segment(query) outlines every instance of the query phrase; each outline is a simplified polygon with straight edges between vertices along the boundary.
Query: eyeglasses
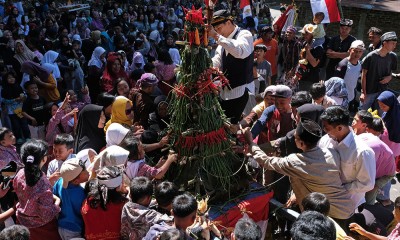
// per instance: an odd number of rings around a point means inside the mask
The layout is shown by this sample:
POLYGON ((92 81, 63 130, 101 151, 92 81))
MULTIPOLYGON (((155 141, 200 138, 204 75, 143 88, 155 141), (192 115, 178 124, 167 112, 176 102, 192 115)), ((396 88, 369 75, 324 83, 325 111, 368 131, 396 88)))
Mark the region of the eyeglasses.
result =
POLYGON ((126 115, 130 115, 132 113, 132 109, 129 109, 125 110, 126 115))

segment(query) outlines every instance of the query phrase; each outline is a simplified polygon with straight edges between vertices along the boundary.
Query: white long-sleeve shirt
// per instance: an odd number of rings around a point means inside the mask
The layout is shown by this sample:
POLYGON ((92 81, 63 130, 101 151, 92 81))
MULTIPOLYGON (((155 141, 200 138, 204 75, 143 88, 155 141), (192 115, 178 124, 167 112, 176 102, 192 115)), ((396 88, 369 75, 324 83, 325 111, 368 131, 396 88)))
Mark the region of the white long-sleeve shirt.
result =
MULTIPOLYGON (((236 25, 235 29, 227 38, 220 35, 217 42, 218 46, 216 50, 215 56, 212 58, 213 66, 222 69, 222 54, 224 49, 226 55, 230 54, 236 58, 243 59, 247 57, 254 51, 252 34, 247 30, 242 30, 236 25), (236 37, 236 39, 233 39, 235 33, 240 30, 240 31, 236 37)), ((235 99, 240 97, 244 94, 245 90, 247 84, 245 84, 232 89, 225 88, 221 91, 220 95, 223 100, 228 100, 235 99)))
POLYGON ((375 184, 376 170, 375 154, 372 149, 359 139, 356 138, 352 130, 343 140, 339 143, 333 139, 327 134, 320 139, 319 143, 319 147, 326 148, 337 151, 340 157, 338 164, 339 168, 341 171, 341 177, 344 187, 350 192, 352 200, 354 201, 356 207, 365 202, 365 193, 373 189, 375 184))

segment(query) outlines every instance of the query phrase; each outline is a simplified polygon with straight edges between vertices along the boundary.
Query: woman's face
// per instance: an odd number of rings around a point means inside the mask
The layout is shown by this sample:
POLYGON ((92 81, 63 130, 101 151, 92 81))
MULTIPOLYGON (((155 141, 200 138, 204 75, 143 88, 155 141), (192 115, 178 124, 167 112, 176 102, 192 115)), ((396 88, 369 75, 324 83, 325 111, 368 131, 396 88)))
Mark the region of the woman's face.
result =
POLYGON ((129 102, 127 102, 126 105, 125 112, 128 119, 133 120, 134 116, 134 114, 132 108, 132 104, 129 102))
POLYGON ((10 31, 9 33, 8 30, 4 35, 5 38, 9 40, 10 39, 12 39, 12 35, 10 31))
POLYGON ((161 118, 165 118, 167 116, 168 112, 168 104, 164 102, 165 103, 161 103, 158 107, 158 114, 161 118))
POLYGON ((12 12, 14 15, 18 15, 18 13, 19 13, 17 8, 13 8, 12 12))
POLYGON ((117 85, 117 92, 119 96, 123 96, 127 97, 127 96, 129 92, 129 86, 127 82, 125 81, 120 81, 117 85))
POLYGON ((7 82, 10 84, 14 84, 15 82, 15 77, 11 74, 10 73, 7 77, 7 82))
POLYGON ((98 128, 104 128, 106 121, 106 117, 103 111, 101 111, 101 112, 98 124, 98 128))
POLYGON ((167 40, 167 45, 173 45, 174 41, 175 40, 171 37, 168 37, 167 40))
POLYGON ((100 59, 103 63, 105 60, 106 53, 102 53, 104 54, 100 55, 100 59))
POLYGON ((114 62, 112 65, 112 72, 115 74, 119 73, 121 69, 121 64, 119 59, 115 61, 114 62))
POLYGON ((154 20, 154 14, 151 13, 149 16, 149 20, 154 20))
POLYGON ((380 109, 384 112, 388 112, 390 109, 391 108, 382 102, 378 100, 378 104, 380 109))
POLYGON ((67 29, 63 29, 61 32, 61 36, 68 36, 68 30, 67 29))
POLYGON ((24 48, 21 43, 17 43, 16 46, 16 50, 15 48, 16 52, 16 53, 21 54, 23 53, 24 49, 24 48))
POLYGON ((69 39, 65 37, 62 39, 62 42, 63 46, 68 46, 69 43, 69 39))
POLYGON ((54 116, 59 108, 57 105, 52 105, 51 110, 51 116, 54 116))

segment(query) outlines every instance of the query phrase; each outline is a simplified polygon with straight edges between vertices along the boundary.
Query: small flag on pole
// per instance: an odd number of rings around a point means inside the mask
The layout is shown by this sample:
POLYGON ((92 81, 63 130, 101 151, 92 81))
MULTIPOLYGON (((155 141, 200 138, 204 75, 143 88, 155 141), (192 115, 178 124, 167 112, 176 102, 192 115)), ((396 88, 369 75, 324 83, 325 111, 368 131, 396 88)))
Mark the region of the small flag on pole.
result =
POLYGON ((327 23, 336 22, 340 21, 340 14, 337 3, 337 0, 310 0, 312 11, 314 15, 318 12, 322 12, 326 15, 322 23, 327 23))

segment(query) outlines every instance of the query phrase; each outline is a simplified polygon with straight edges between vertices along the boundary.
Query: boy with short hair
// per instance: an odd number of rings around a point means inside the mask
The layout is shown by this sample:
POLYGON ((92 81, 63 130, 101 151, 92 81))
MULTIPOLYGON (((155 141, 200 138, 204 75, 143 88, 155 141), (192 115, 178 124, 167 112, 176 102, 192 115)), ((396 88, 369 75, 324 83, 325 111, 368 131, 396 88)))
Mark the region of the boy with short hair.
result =
POLYGON ((146 177, 137 177, 132 179, 130 187, 130 193, 131 201, 126 203, 122 209, 121 224, 121 239, 128 239, 132 240, 137 239, 142 239, 146 234, 149 231, 150 227, 156 223, 165 222, 169 222, 173 219, 169 217, 149 208, 153 193, 153 186, 151 181, 146 177))
POLYGON ((314 35, 314 41, 312 46, 315 47, 321 45, 323 45, 325 41, 325 35, 326 35, 324 27, 322 23, 325 17, 325 14, 322 12, 316 12, 313 18, 313 22, 316 26, 316 30, 315 28, 313 35, 314 35))
POLYGON ((156 237, 160 235, 165 231, 169 229, 175 228, 182 232, 186 234, 187 228, 191 226, 195 222, 198 204, 195 198, 191 195, 185 193, 174 198, 172 204, 171 215, 174 216, 174 221, 173 226, 164 223, 154 224, 143 239, 144 240, 152 240, 156 237))
POLYGON ((257 72, 263 77, 264 81, 265 82, 260 82, 260 90, 258 91, 262 92, 264 91, 266 87, 271 85, 271 78, 272 74, 271 69, 271 64, 264 58, 267 51, 267 47, 263 44, 259 44, 254 47, 255 59, 257 63, 257 72))
POLYGON ((155 193, 154 194, 157 202, 157 206, 153 209, 163 214, 171 215, 172 203, 174 198, 179 195, 179 192, 177 186, 173 183, 168 181, 164 181, 157 185, 155 189, 155 193))
POLYGON ((326 108, 334 105, 337 105, 335 101, 333 99, 326 95, 326 88, 324 84, 322 83, 315 83, 311 86, 310 91, 310 93, 312 97, 313 101, 314 104, 323 106, 326 110, 326 108))
POLYGON ((38 95, 38 88, 37 84, 33 81, 29 81, 24 84, 24 88, 25 88, 28 96, 23 104, 22 109, 22 114, 28 121, 28 125, 32 139, 38 139, 45 140, 45 123, 47 114, 45 106, 46 104, 46 100, 38 95))
POLYGON ((58 229, 60 236, 63 240, 68 240, 74 238, 81 238, 84 225, 81 213, 80 212, 82 204, 86 197, 84 190, 80 185, 88 180, 89 174, 85 167, 85 163, 81 160, 77 158, 72 158, 65 161, 60 168, 60 177, 53 187, 53 194, 61 199, 61 211, 58 220, 58 229))
POLYGON ((68 159, 75 157, 75 154, 73 154, 74 140, 74 138, 69 134, 58 134, 55 138, 53 146, 53 153, 55 157, 55 159, 54 159, 49 163, 47 171, 47 176, 49 180, 52 185, 58 180, 60 173, 59 171, 63 163, 68 159))

